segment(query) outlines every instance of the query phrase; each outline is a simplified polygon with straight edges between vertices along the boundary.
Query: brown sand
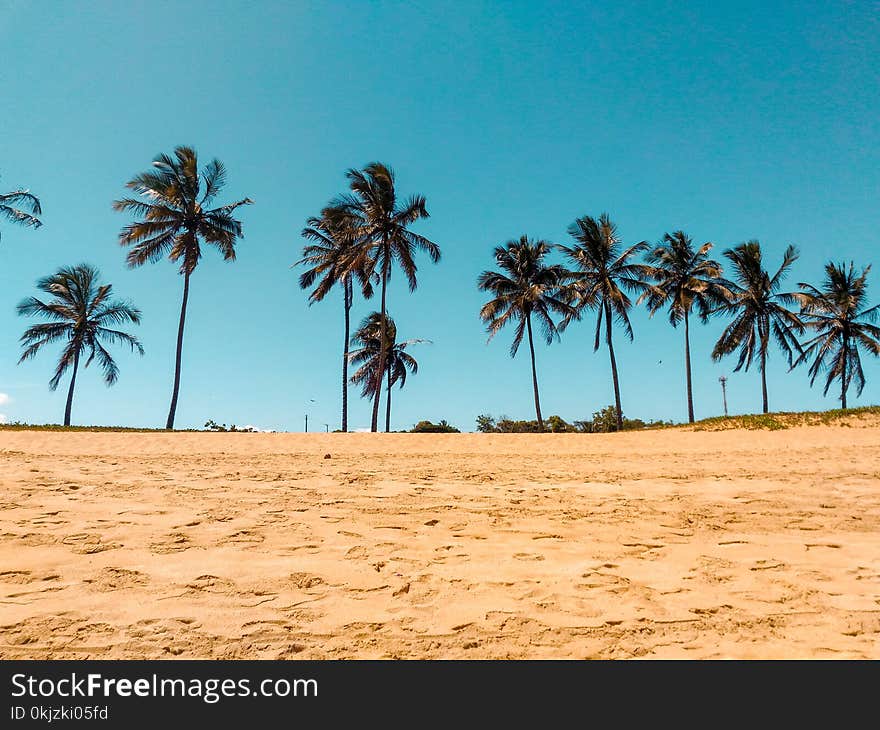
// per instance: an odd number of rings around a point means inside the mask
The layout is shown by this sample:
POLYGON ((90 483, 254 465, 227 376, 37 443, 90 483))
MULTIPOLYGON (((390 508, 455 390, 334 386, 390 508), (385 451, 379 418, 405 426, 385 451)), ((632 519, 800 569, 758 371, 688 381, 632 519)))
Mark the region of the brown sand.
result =
POLYGON ((355 658, 880 657, 880 424, 876 421, 775 431, 694 432, 675 430, 609 435, 524 435, 216 434, 0 432, 0 658, 355 658))

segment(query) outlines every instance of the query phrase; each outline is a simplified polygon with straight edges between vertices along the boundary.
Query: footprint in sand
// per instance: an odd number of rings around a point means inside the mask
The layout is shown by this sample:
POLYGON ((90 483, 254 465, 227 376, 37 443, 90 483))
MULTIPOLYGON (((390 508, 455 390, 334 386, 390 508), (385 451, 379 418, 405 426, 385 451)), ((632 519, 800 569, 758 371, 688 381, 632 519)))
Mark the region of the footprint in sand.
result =
POLYGON ((180 533, 171 533, 150 545, 150 551, 157 554, 165 554, 184 551, 193 547, 187 535, 180 533))
POLYGON ((100 535, 92 533, 79 533, 65 537, 62 541, 63 544, 70 546, 73 552, 79 554, 93 554, 122 547, 121 543, 103 543, 100 535))
POLYGON ((13 570, 9 571, 4 571, 0 572, 0 583, 23 584, 36 580, 30 571, 24 571, 13 570))
POLYGON ((294 586, 301 590, 307 590, 323 584, 325 583, 324 579, 319 576, 303 572, 297 572, 289 575, 287 580, 294 586))
POLYGON ((93 590, 101 592, 111 592, 120 589, 127 589, 145 586, 149 583, 149 577, 139 571, 110 566, 106 567, 90 578, 83 580, 93 590))
POLYGON ((250 545, 260 544, 265 541, 265 536, 261 533, 254 530, 244 529, 235 532, 225 538, 220 539, 217 544, 221 546, 231 543, 250 545))
POLYGON ((587 582, 575 585, 579 589, 590 589, 601 588, 612 589, 630 585, 631 581, 624 577, 597 571, 591 571, 581 575, 587 582))
POLYGON ((233 581, 210 574, 205 574, 195 578, 185 585, 189 590, 193 591, 222 594, 235 593, 237 586, 233 581))

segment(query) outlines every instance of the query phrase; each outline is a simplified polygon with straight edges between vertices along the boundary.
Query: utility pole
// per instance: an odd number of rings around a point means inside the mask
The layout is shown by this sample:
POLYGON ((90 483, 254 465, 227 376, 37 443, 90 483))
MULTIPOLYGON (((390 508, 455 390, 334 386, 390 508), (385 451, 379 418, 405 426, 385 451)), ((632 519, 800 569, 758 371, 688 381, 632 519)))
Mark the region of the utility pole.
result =
POLYGON ((723 375, 719 377, 720 384, 721 382, 723 400, 724 416, 727 417, 728 415, 728 411, 726 393, 726 387, 727 377, 723 375))
POLYGON ((308 425, 309 417, 308 410, 312 407, 309 405, 317 402, 313 399, 307 399, 309 400, 303 404, 307 410, 305 414, 305 432, 308 433, 308 425))

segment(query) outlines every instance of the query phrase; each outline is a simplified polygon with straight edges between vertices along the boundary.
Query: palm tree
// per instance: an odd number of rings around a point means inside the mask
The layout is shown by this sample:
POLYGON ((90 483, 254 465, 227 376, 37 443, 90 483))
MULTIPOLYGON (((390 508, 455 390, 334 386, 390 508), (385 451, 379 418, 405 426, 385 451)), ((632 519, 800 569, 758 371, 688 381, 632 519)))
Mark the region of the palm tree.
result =
POLYGON ((410 346, 428 341, 419 339, 412 339, 400 342, 396 342, 397 332, 395 322, 387 313, 384 318, 380 312, 373 312, 364 319, 352 339, 353 343, 359 347, 348 355, 352 362, 360 365, 351 378, 351 383, 362 386, 362 397, 375 399, 375 387, 381 388, 383 377, 386 381, 386 412, 385 429, 386 433, 390 431, 390 423, 392 388, 398 382, 401 389, 405 385, 408 369, 413 375, 418 373, 418 362, 405 350, 410 346), (386 357, 384 364, 384 372, 376 373, 381 363, 383 331, 386 339, 385 346, 386 357))
POLYGON ((185 277, 177 341, 174 384, 166 428, 173 429, 179 391, 183 338, 190 279, 202 255, 200 241, 216 246, 226 261, 235 261, 235 241, 242 237, 242 224, 231 215, 238 207, 254 202, 246 198, 230 204, 213 208, 207 208, 225 184, 226 172, 224 165, 217 159, 211 160, 199 174, 197 154, 191 147, 176 147, 173 158, 164 154, 155 157, 152 170, 138 175, 125 185, 142 197, 121 199, 113 203, 114 210, 128 212, 142 219, 123 228, 119 237, 119 244, 130 247, 127 257, 128 267, 134 268, 149 262, 155 262, 167 255, 172 262, 179 263, 179 271, 185 277))
POLYGON ((494 249, 493 254, 500 271, 485 271, 478 277, 478 288, 494 297, 481 308, 480 316, 486 325, 490 339, 509 322, 517 321, 510 350, 511 357, 515 356, 525 335, 527 333, 531 360, 534 400, 539 429, 543 431, 535 357, 532 317, 536 318, 548 345, 558 336, 558 328, 551 315, 556 314, 566 317, 575 316, 575 310, 565 301, 564 288, 566 271, 558 264, 548 265, 545 261, 553 245, 543 240, 533 240, 524 235, 518 241, 512 240, 494 249))
POLYGON ((695 249, 691 238, 681 230, 664 234, 662 241, 646 255, 646 259, 651 265, 649 276, 654 282, 640 297, 636 304, 646 300, 651 316, 664 307, 668 307, 670 324, 676 328, 683 320, 684 326, 687 402, 689 423, 694 423, 694 411, 692 389, 692 373, 689 334, 689 315, 696 304, 701 321, 706 322, 712 311, 724 303, 729 293, 720 280, 722 268, 718 262, 707 257, 714 244, 705 242, 699 249, 695 249))
MULTIPOLYGON (((440 249, 435 243, 409 230, 409 226, 417 220, 429 217, 424 196, 414 195, 404 202, 398 199, 393 171, 381 163, 375 162, 368 165, 362 170, 350 169, 347 173, 352 193, 338 199, 335 204, 343 207, 362 219, 359 237, 361 242, 358 253, 351 263, 353 270, 363 269, 369 277, 377 273, 381 282, 381 327, 386 325, 386 290, 395 261, 406 276, 411 292, 417 288, 415 254, 417 250, 425 250, 434 264, 440 260, 440 249)), ((376 382, 370 431, 377 432, 381 382, 376 382)), ((387 356, 386 347, 387 337, 380 338, 379 366, 376 370, 376 376, 381 378, 385 371, 384 362, 387 356)))
POLYGON ((0 193, 0 216, 10 221, 28 227, 37 228, 43 225, 37 216, 42 214, 39 199, 24 188, 6 193, 0 193))
POLYGON ((734 282, 725 280, 724 285, 730 294, 726 303, 718 310, 729 314, 735 318, 725 329, 713 349, 712 358, 716 361, 739 350, 739 357, 734 372, 744 367, 747 372, 757 352, 761 373, 763 414, 769 411, 766 377, 766 365, 771 335, 787 357, 789 365, 793 364, 794 352, 802 352, 796 334, 803 332, 803 326, 797 315, 783 305, 792 300, 789 295, 778 291, 782 282, 799 254, 791 244, 785 251, 782 264, 772 278, 763 267, 760 243, 754 239, 723 252, 733 267, 734 282))
POLYGON ((347 395, 350 329, 350 312, 353 302, 353 277, 359 278, 364 298, 372 297, 372 284, 363 267, 351 268, 359 241, 357 232, 363 228, 362 219, 343 208, 327 206, 318 217, 308 218, 307 226, 302 232, 302 236, 311 242, 303 247, 303 258, 296 264, 310 266, 301 275, 299 281, 301 288, 306 289, 318 282, 308 299, 310 305, 323 299, 335 285, 340 284, 343 290, 344 316, 344 347, 342 369, 342 432, 348 432, 348 399, 347 395))
MULTIPOLYGON (((604 320, 612 374, 618 431, 623 428, 623 420, 617 367, 612 338, 613 317, 622 326, 627 337, 632 341, 633 333, 628 314, 632 304, 625 291, 642 292, 648 287, 645 281, 651 269, 643 264, 630 263, 634 256, 648 249, 648 244, 643 241, 622 250, 616 226, 604 212, 597 220, 588 216, 578 218, 567 231, 578 242, 573 246, 558 246, 559 250, 572 262, 573 267, 569 274, 572 281, 571 289, 576 309, 581 312, 586 308, 596 309, 598 313, 593 351, 599 350, 602 324, 604 320)), ((571 317, 562 324, 567 327, 571 317)))
POLYGON ((141 312, 129 302, 110 299, 112 284, 100 285, 98 270, 85 264, 63 268, 37 282, 37 288, 51 296, 52 300, 44 301, 36 297, 28 297, 17 306, 18 315, 42 317, 51 321, 34 325, 26 330, 20 340, 24 349, 19 363, 34 357, 43 346, 61 340, 65 344, 49 386, 54 391, 68 368, 72 368, 63 425, 70 426, 72 403, 78 368, 82 354, 88 353, 84 368, 97 358, 108 387, 116 382, 119 372, 117 365, 103 343, 126 344, 143 355, 143 347, 135 337, 114 327, 127 323, 139 324, 141 312))
POLYGON ((799 283, 803 291, 792 294, 792 298, 802 305, 801 314, 805 326, 817 335, 803 343, 803 350, 795 365, 810 357, 814 358, 809 370, 811 386, 821 369, 828 370, 823 395, 827 395, 829 389, 835 378, 841 382, 841 408, 847 409, 847 390, 854 381, 860 396, 866 382, 860 358, 860 349, 864 349, 876 356, 880 356, 880 327, 870 324, 876 321, 880 304, 866 309, 866 280, 871 267, 867 265, 858 276, 851 261, 848 269, 829 263, 825 267, 825 279, 821 290, 809 284, 799 283))

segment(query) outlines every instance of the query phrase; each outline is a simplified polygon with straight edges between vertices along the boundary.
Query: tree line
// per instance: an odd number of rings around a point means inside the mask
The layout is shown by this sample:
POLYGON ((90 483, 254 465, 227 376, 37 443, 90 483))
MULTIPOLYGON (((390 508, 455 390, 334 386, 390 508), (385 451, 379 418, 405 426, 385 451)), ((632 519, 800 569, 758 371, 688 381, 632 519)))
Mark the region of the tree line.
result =
MULTIPOLYGON (((712 242, 697 246, 684 231, 667 232, 656 246, 643 241, 625 247, 609 215, 578 217, 569 228, 570 244, 557 244, 523 235, 493 249, 496 268, 479 274, 476 286, 490 297, 479 313, 491 339, 509 324, 514 327, 510 355, 515 357, 524 339, 528 341, 537 430, 546 430, 541 411, 535 349, 537 335, 549 345, 574 323, 595 314, 594 352, 605 343, 610 363, 617 430, 625 427, 613 335, 616 329, 632 341, 631 308, 644 305, 652 316, 664 310, 671 325, 684 333, 686 396, 689 422, 694 422, 690 329, 694 319, 704 323, 717 316, 729 319, 711 354, 714 360, 736 354, 736 372, 757 362, 761 375, 763 413, 769 410, 766 371, 770 343, 775 341, 792 369, 806 363, 811 387, 820 373, 825 373, 824 395, 837 380, 843 409, 852 385, 860 395, 865 385, 861 352, 880 356, 880 329, 875 324, 879 306, 868 306, 866 289, 870 266, 828 262, 819 287, 802 281, 790 292, 781 289, 799 253, 790 245, 772 274, 764 264, 760 243, 754 239, 723 251, 724 265, 711 257, 712 242)), ((388 283, 395 269, 403 274, 412 293, 417 289, 418 254, 437 264, 442 254, 438 245, 410 228, 429 216, 424 195, 400 196, 393 170, 380 162, 347 171, 348 188, 305 222, 299 284, 313 305, 338 287, 342 292, 344 329, 341 375, 341 430, 348 431, 348 385, 355 384, 372 404, 371 431, 378 431, 381 397, 385 393, 385 431, 390 429, 392 390, 419 369, 409 349, 427 340, 400 340, 388 304, 388 283), (356 293, 370 300, 378 287, 380 304, 351 334, 351 313, 356 293)), ((118 234, 130 269, 168 258, 183 278, 172 393, 165 428, 173 429, 178 402, 189 285, 206 245, 216 248, 225 261, 234 261, 243 230, 236 209, 254 203, 249 197, 218 206, 215 201, 226 183, 226 167, 216 158, 200 169, 195 149, 183 146, 155 158, 150 169, 132 178, 125 186, 134 194, 113 202, 113 209, 134 218, 118 234)), ((54 390, 70 369, 64 424, 69 426, 77 371, 97 360, 108 386, 117 381, 119 370, 107 347, 122 344, 143 355, 142 343, 119 327, 140 322, 141 312, 131 302, 111 298, 112 284, 101 284, 98 270, 82 264, 63 268, 36 282, 42 295, 28 297, 17 306, 20 315, 45 319, 22 334, 20 363, 33 357, 47 344, 64 343, 50 386, 54 390)), ((26 189, 0 194, 0 217, 19 225, 40 227, 40 200, 26 189)))
POLYGON ((731 273, 726 276, 721 262, 710 258, 712 242, 696 246, 683 230, 665 234, 655 247, 643 241, 625 247, 608 215, 579 217, 567 230, 574 244, 555 244, 523 236, 494 249, 496 269, 482 272, 477 286, 492 297, 479 312, 491 338, 509 323, 515 327, 510 353, 514 357, 524 337, 528 337, 537 428, 544 431, 535 359, 533 325, 537 327, 547 344, 559 339, 562 331, 591 312, 595 314, 594 352, 600 348, 603 334, 610 361, 618 431, 623 429, 623 413, 613 335, 616 325, 630 341, 634 336, 629 314, 634 306, 645 304, 651 316, 665 310, 673 327, 683 324, 684 336, 686 394, 689 422, 694 422, 689 325, 694 314, 702 323, 717 315, 731 319, 712 350, 713 360, 737 354, 735 370, 748 369, 756 359, 761 375, 763 413, 769 410, 766 376, 767 358, 771 341, 775 341, 786 357, 790 370, 806 362, 811 386, 821 371, 826 373, 824 395, 839 380, 841 407, 847 408, 847 394, 852 384, 860 395, 865 384, 860 352, 880 355, 880 329, 875 324, 879 306, 868 307, 866 293, 869 265, 858 271, 854 264, 828 262, 820 287, 802 281, 794 291, 781 291, 782 284, 799 254, 789 245, 778 268, 771 274, 764 265, 760 243, 753 239, 722 252, 731 273), (560 253, 566 263, 552 263, 549 258, 553 252, 560 253))

